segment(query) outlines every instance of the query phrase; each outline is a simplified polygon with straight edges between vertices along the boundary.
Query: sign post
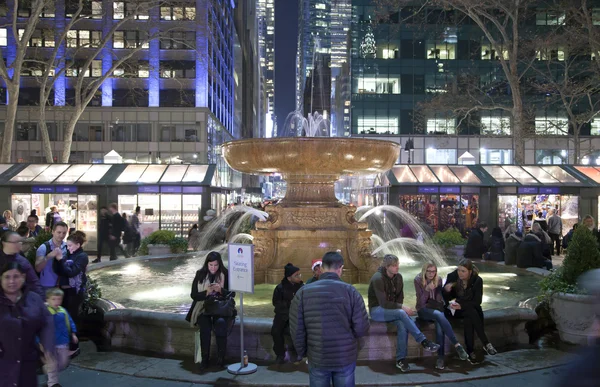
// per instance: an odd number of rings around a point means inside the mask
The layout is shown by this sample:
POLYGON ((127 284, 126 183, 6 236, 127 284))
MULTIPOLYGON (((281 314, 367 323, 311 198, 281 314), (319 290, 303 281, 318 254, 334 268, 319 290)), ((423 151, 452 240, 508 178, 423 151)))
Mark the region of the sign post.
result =
POLYGON ((243 306, 243 293, 254 294, 254 245, 250 244, 228 244, 228 258, 229 268, 228 272, 229 290, 239 292, 240 296, 240 362, 232 364, 227 367, 228 372, 235 375, 244 375, 251 374, 257 371, 257 365, 249 362, 245 365, 244 352, 244 328, 243 321, 244 317, 243 306))

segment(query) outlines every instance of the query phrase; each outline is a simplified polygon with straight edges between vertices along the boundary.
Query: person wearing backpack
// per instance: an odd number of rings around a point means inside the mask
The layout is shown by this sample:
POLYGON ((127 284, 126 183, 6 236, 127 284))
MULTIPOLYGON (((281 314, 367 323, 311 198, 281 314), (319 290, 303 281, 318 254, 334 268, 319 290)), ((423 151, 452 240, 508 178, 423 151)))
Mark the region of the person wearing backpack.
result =
POLYGON ((66 309, 61 306, 63 300, 64 292, 58 288, 54 288, 46 291, 46 304, 48 311, 53 317, 55 337, 55 343, 56 357, 55 361, 49 364, 48 375, 48 387, 60 386, 59 381, 59 372, 63 370, 69 365, 70 343, 78 344, 78 341, 76 325, 66 309))
POLYGON ((58 283, 58 275, 54 272, 53 265, 54 258, 67 256, 67 245, 65 240, 68 230, 68 225, 63 222, 56 222, 52 229, 52 238, 40 245, 36 253, 36 258, 35 269, 40 276, 40 282, 45 291, 46 290, 56 287, 58 283))

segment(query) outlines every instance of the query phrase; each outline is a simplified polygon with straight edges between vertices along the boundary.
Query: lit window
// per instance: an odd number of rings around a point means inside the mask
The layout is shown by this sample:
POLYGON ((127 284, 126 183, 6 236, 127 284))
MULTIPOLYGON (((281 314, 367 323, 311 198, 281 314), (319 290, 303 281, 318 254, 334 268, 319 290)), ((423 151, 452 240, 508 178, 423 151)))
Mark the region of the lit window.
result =
POLYGON ((600 8, 592 8, 592 21, 593 25, 600 25, 600 8))
POLYGON ((67 32, 67 47, 77 47, 77 30, 70 30, 68 31, 67 32))
POLYGON ((116 19, 124 19, 125 15, 125 2, 121 1, 118 1, 113 3, 113 18, 116 19))
POLYGON ((92 66, 92 72, 91 76, 94 77, 98 77, 102 76, 102 61, 100 60, 93 60, 92 63, 91 68, 92 66))
POLYGON ((511 132, 510 122, 510 118, 506 117, 487 115, 482 115, 481 120, 481 130, 482 134, 489 135, 509 135, 511 132))
POLYGON ((564 61, 565 59, 565 53, 564 48, 560 47, 559 47, 551 49, 549 48, 544 48, 536 52, 536 59, 539 60, 553 60, 564 61))
POLYGON ((113 37, 113 48, 125 48, 124 32, 125 31, 115 31, 113 37))
POLYGON ((427 134, 456 134, 455 119, 453 118, 428 118, 426 124, 427 134))
POLYGON ((380 77, 362 77, 358 79, 356 88, 354 91, 355 93, 364 94, 400 94, 400 80, 398 77, 394 78, 380 77))
POLYGON ((457 164, 457 156, 456 149, 426 149, 426 164, 457 164))
POLYGON ((138 67, 138 77, 141 78, 148 78, 149 76, 149 64, 147 63, 140 63, 138 67))
POLYGON ((92 1, 91 7, 92 9, 92 18, 95 19, 101 19, 103 14, 102 11, 102 1, 92 1))
POLYGON ((536 164, 568 164, 568 150, 536 150, 535 154, 536 156, 536 164))
POLYGON ((596 118, 592 120, 591 125, 591 135, 600 135, 600 119, 598 118, 596 118))
POLYGON ((486 149, 482 148, 480 151, 480 164, 512 164, 512 149, 486 149))
POLYGON ((453 60, 456 56, 456 44, 449 43, 443 42, 428 42, 426 45, 426 51, 427 59, 453 60))
POLYGON ((382 51, 382 59, 393 59, 398 58, 398 53, 399 53, 398 49, 385 49, 385 47, 382 51))
POLYGON ((398 134, 398 124, 399 122, 398 117, 388 116, 375 117, 373 116, 365 116, 361 117, 358 117, 358 134, 398 134))
POLYGON ((548 11, 544 12, 538 12, 536 15, 536 25, 564 25, 566 16, 564 12, 554 11, 548 11))
POLYGON ((536 134, 555 135, 568 135, 568 122, 567 118, 561 117, 536 117, 535 122, 535 128, 536 134))
POLYGON ((7 46, 7 29, 5 28, 0 28, 0 46, 7 46))
POLYGON ((316 4, 315 5, 315 9, 327 10, 326 9, 326 5, 322 3, 318 3, 316 4))
POLYGON ((509 51, 505 49, 499 48, 501 49, 493 49, 490 44, 486 45, 482 45, 481 50, 481 59, 484 60, 499 60, 501 55, 506 60, 510 59, 509 58, 509 51))

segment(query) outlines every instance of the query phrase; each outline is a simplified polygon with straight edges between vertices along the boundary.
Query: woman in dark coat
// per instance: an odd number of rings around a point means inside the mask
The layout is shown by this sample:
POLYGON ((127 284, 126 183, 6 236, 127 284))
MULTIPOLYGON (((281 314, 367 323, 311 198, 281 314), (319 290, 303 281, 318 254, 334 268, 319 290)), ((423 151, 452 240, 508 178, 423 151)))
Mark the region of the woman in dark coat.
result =
POLYGON ((227 336, 232 323, 234 322, 235 316, 227 317, 208 315, 204 305, 205 301, 212 296, 221 296, 225 298, 231 298, 235 297, 235 293, 228 291, 228 272, 224 265, 220 254, 213 251, 208 254, 205 260, 203 267, 197 272, 192 285, 191 291, 192 305, 185 319, 193 326, 199 325, 200 331, 200 336, 202 360, 198 367, 200 371, 206 370, 210 363, 210 354, 211 334, 214 329, 216 339, 217 349, 217 365, 222 368, 225 364, 225 357, 227 341, 227 336))
POLYGON ((473 364, 478 363, 474 350, 475 332, 483 344, 483 347, 487 354, 494 356, 497 352, 488 339, 484 330, 484 316, 481 306, 483 295, 483 279, 478 275, 478 271, 470 260, 466 259, 461 261, 456 271, 448 274, 444 290, 444 297, 449 303, 451 309, 454 310, 454 314, 448 312, 448 317, 460 318, 464 318, 464 333, 466 349, 469 355, 469 361, 473 364))
POLYGON ((40 296, 29 290, 25 284, 26 270, 17 262, 8 262, 1 270, 0 307, 0 387, 37 387, 37 369, 40 357, 39 345, 35 339, 39 336, 40 342, 47 354, 46 359, 53 356, 55 350, 54 337, 54 326, 53 319, 40 296))
POLYGON ((67 255, 66 259, 59 257, 55 258, 53 268, 59 277, 59 286, 64 291, 63 306, 68 312, 76 324, 78 323, 79 310, 85 296, 85 287, 87 283, 87 279, 86 272, 89 261, 88 255, 84 252, 82 247, 86 240, 86 235, 81 231, 76 231, 67 238, 67 255))
POLYGON ((505 243, 501 228, 497 227, 493 229, 491 237, 489 253, 485 258, 494 261, 504 261, 504 253, 505 243))

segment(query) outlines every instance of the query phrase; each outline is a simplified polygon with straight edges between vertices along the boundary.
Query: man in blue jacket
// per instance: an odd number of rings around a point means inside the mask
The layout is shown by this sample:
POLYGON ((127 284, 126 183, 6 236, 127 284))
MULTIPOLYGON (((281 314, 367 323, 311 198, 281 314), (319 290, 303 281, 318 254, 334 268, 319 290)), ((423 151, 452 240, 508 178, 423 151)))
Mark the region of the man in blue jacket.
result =
POLYGON ((340 278, 344 263, 343 257, 338 252, 327 252, 322 259, 322 273, 319 280, 298 290, 292 302, 290 310, 290 332, 297 352, 301 357, 308 356, 310 385, 328 385, 332 382, 334 387, 355 386, 355 370, 358 352, 358 338, 366 335, 369 329, 369 321, 363 298, 353 286, 344 282, 340 278))

